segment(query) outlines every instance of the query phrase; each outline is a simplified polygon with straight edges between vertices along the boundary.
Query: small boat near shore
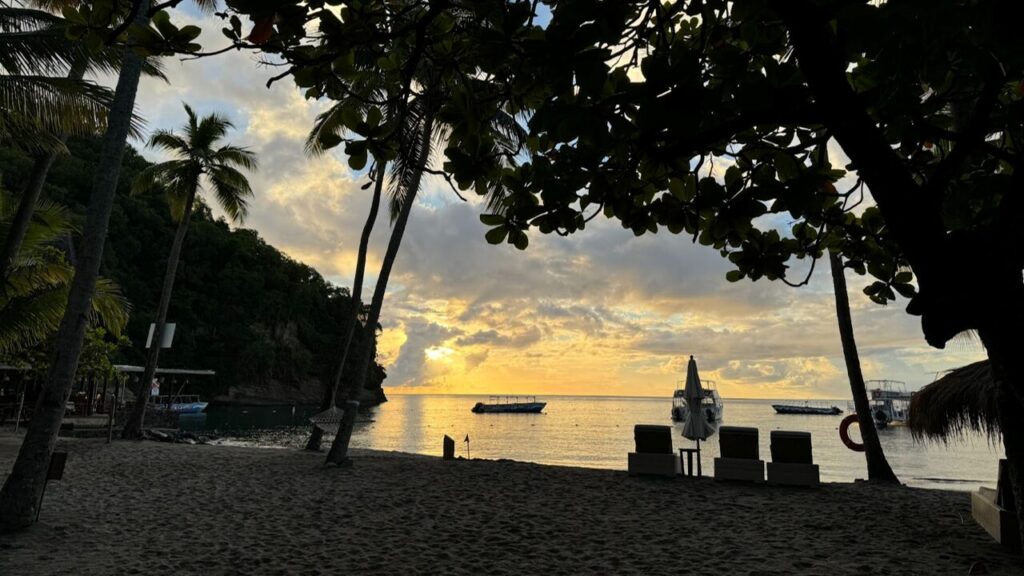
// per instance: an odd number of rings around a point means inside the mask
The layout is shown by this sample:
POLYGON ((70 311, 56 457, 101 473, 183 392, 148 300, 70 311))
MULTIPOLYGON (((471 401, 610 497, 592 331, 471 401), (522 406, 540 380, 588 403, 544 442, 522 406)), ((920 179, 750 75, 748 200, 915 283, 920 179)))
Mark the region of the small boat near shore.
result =
POLYGON ((149 400, 149 407, 155 410, 183 414, 196 414, 204 412, 209 403, 201 401, 199 395, 168 395, 166 396, 152 396, 149 400))
POLYGON ((838 415, 843 413, 843 410, 835 406, 813 406, 805 402, 803 405, 781 404, 773 404, 772 406, 777 414, 790 415, 838 415))
POLYGON ((546 406, 546 402, 538 402, 535 397, 525 397, 529 401, 520 401, 520 397, 504 396, 492 396, 489 403, 477 402, 470 411, 477 414, 486 413, 513 413, 534 414, 541 413, 546 406))

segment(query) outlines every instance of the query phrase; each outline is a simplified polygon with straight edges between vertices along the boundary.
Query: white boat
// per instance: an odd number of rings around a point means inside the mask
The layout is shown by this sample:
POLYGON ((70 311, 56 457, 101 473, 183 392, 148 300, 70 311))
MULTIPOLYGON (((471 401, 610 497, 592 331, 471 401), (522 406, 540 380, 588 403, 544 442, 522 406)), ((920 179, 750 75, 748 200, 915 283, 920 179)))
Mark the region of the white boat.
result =
POLYGON ((909 414, 910 401, 913 393, 906 391, 906 386, 903 382, 891 380, 871 380, 865 382, 868 392, 871 411, 876 427, 883 428, 890 426, 901 426, 905 424, 909 414))
MULTIPOLYGON (((707 421, 717 427, 723 421, 724 413, 724 404, 712 380, 701 380, 701 386, 705 395, 702 401, 702 408, 705 412, 707 421)), ((673 396, 671 414, 672 421, 685 422, 688 412, 688 408, 684 394, 685 386, 685 381, 679 381, 673 396)))

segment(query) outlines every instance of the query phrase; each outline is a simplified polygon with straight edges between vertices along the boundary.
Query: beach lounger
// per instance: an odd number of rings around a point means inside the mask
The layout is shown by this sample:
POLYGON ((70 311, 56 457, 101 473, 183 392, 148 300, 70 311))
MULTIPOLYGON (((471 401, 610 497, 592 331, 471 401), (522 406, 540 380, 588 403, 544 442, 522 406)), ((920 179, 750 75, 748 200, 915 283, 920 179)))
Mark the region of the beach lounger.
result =
POLYGON ((767 464, 767 480, 769 484, 816 487, 820 484, 819 467, 813 463, 811 437, 810 432, 786 431, 772 431, 770 435, 771 441, 771 453, 772 461, 767 464))
POLYGON ((721 456, 714 460, 715 480, 731 480, 763 483, 765 478, 764 473, 764 461, 759 459, 758 429, 747 427, 721 426, 718 432, 721 456))
POLYGON ((1015 503, 1009 480, 1008 462, 1003 458, 999 462, 999 474, 996 491, 990 488, 980 487, 977 491, 972 493, 971 504, 973 518, 998 542, 1011 552, 1020 552, 1020 528, 1015 513, 1015 503))
POLYGON ((669 477, 674 477, 681 474, 680 460, 674 452, 672 446, 671 427, 658 425, 636 425, 634 429, 634 435, 636 451, 628 454, 628 472, 630 476, 641 475, 657 475, 669 477))

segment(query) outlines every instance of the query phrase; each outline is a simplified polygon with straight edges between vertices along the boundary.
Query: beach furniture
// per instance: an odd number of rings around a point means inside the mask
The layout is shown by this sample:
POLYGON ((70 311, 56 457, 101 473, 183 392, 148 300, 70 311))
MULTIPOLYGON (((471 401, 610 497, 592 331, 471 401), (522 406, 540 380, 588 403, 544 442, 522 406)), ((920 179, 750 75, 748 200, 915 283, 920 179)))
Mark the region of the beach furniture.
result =
POLYGON ((764 461, 759 459, 758 429, 749 427, 722 426, 719 430, 720 457, 714 459, 715 480, 730 480, 763 483, 765 478, 764 471, 764 461))
POLYGON ((641 475, 656 475, 670 477, 674 477, 681 474, 680 460, 674 452, 672 446, 671 427, 660 425, 643 425, 637 424, 634 429, 634 435, 636 451, 628 454, 628 472, 630 476, 641 475))
POLYGON ((978 491, 974 492, 971 499, 972 517, 998 542, 1011 551, 1020 552, 1020 539, 1019 535, 1020 527, 1015 516, 1015 500, 1009 480, 1008 462, 1003 458, 999 462, 999 475, 996 489, 980 487, 978 491))
POLYGON ((817 487, 820 483, 819 467, 813 463, 811 437, 810 432, 788 431, 772 431, 770 434, 771 444, 770 448, 772 461, 767 464, 767 480, 769 484, 817 487))

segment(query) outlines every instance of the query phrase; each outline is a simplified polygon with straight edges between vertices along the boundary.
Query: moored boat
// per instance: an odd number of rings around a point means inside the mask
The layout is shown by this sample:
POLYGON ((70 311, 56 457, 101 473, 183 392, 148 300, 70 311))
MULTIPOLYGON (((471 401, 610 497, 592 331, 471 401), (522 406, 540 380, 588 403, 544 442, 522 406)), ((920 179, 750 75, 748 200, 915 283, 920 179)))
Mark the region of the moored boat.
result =
MULTIPOLYGON (((702 408, 705 412, 706 421, 716 426, 722 422, 724 415, 724 405, 713 381, 709 380, 702 380, 701 385, 703 392, 702 408)), ((685 397, 685 381, 678 383, 674 393, 671 414, 672 421, 685 422, 689 410, 685 397)))
POLYGON ((201 401, 199 395, 170 395, 166 396, 154 396, 150 397, 149 402, 150 406, 154 409, 168 412, 184 414, 195 414, 202 413, 208 405, 208 402, 201 401))
POLYGON ((772 407, 778 414, 795 415, 838 415, 844 413, 841 409, 835 406, 824 407, 822 406, 812 406, 806 403, 803 405, 779 404, 773 404, 772 407))
POLYGON ((901 426, 905 424, 909 414, 909 405, 913 393, 906 391, 905 382, 890 380, 870 380, 865 382, 869 392, 869 402, 873 419, 877 428, 885 428, 889 426, 901 426))
POLYGON ((492 396, 489 403, 477 402, 470 411, 477 413, 529 413, 534 414, 542 412, 546 405, 546 402, 540 402, 536 401, 536 397, 525 397, 532 399, 529 401, 520 401, 520 397, 500 396, 492 396))

